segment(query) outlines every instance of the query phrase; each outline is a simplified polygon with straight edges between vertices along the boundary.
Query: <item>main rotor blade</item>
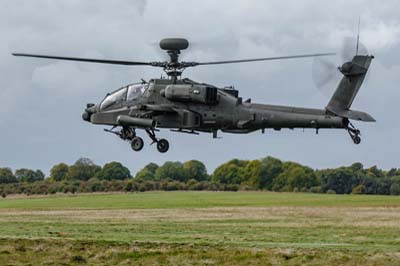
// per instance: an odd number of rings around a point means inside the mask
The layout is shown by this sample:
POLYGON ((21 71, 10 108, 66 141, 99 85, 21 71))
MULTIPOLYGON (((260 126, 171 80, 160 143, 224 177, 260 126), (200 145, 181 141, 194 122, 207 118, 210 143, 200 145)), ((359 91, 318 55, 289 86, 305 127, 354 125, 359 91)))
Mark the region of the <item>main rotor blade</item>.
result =
POLYGON ((248 59, 234 60, 205 62, 194 63, 194 65, 209 65, 224 64, 239 63, 250 62, 261 61, 278 60, 287 59, 304 58, 311 57, 328 56, 335 55, 335 53, 316 53, 318 54, 314 54, 294 55, 290 56, 272 57, 262 58, 248 59))
POLYGON ((139 62, 129 61, 113 60, 93 59, 86 58, 66 57, 55 56, 45 55, 27 54, 23 53, 13 53, 12 55, 16 56, 31 57, 37 58, 54 59, 62 60, 75 61, 85 62, 94 63, 110 64, 119 65, 143 65, 158 66, 156 62, 139 62))

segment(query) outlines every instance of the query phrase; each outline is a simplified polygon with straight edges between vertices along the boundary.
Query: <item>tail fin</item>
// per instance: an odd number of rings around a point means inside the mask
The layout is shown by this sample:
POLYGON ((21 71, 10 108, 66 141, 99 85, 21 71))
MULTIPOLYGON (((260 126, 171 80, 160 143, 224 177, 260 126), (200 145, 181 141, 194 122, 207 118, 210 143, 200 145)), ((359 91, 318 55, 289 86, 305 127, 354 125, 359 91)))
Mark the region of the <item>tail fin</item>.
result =
POLYGON ((372 56, 368 56, 355 55, 351 62, 344 63, 339 69, 343 76, 343 77, 328 104, 326 110, 335 114, 346 118, 370 122, 375 121, 369 114, 363 112, 355 111, 350 110, 351 105, 361 86, 363 82, 371 62, 374 57, 372 56))

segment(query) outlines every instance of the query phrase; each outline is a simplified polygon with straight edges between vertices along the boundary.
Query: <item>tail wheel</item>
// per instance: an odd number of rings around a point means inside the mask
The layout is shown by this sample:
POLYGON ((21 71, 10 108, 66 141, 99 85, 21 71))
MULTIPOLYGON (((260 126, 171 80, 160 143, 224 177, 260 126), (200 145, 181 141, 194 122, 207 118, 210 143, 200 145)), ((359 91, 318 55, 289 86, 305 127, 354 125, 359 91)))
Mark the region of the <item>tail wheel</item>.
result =
POLYGON ((143 146, 144 146, 144 142, 142 138, 138 137, 134 137, 132 140, 131 144, 131 148, 135 151, 138 151, 142 150, 143 146))
POLYGON ((353 137, 353 142, 358 145, 359 144, 361 143, 361 139, 360 136, 357 135, 353 137))
POLYGON ((164 153, 168 151, 169 147, 169 142, 165 139, 160 139, 157 143, 157 149, 160 153, 164 153))
POLYGON ((346 128, 350 136, 354 143, 355 144, 357 145, 361 143, 361 136, 360 138, 361 133, 358 129, 354 127, 354 125, 347 120, 347 124, 346 128))

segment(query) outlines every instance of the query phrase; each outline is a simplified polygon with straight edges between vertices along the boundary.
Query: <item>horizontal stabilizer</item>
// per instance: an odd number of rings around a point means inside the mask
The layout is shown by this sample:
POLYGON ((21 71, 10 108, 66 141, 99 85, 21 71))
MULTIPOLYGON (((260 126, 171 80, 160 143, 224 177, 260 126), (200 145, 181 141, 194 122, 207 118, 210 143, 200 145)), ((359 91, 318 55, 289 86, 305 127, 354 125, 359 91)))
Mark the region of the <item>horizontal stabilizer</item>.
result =
POLYGON ((341 117, 348 118, 348 119, 361 121, 368 122, 376 122, 376 121, 372 116, 367 113, 359 111, 347 110, 339 110, 332 108, 327 107, 327 110, 341 117))

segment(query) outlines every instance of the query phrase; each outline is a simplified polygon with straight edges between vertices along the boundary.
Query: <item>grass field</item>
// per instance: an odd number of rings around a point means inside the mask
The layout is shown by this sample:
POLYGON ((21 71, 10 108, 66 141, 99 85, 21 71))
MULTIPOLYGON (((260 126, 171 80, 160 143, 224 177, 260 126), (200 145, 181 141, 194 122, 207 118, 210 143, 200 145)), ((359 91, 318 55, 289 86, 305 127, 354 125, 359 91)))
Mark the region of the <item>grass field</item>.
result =
POLYGON ((239 192, 151 192, 128 194, 97 194, 72 196, 25 197, 0 199, 0 265, 142 265, 314 265, 400 265, 400 197, 352 195, 328 195, 292 193, 239 192))

